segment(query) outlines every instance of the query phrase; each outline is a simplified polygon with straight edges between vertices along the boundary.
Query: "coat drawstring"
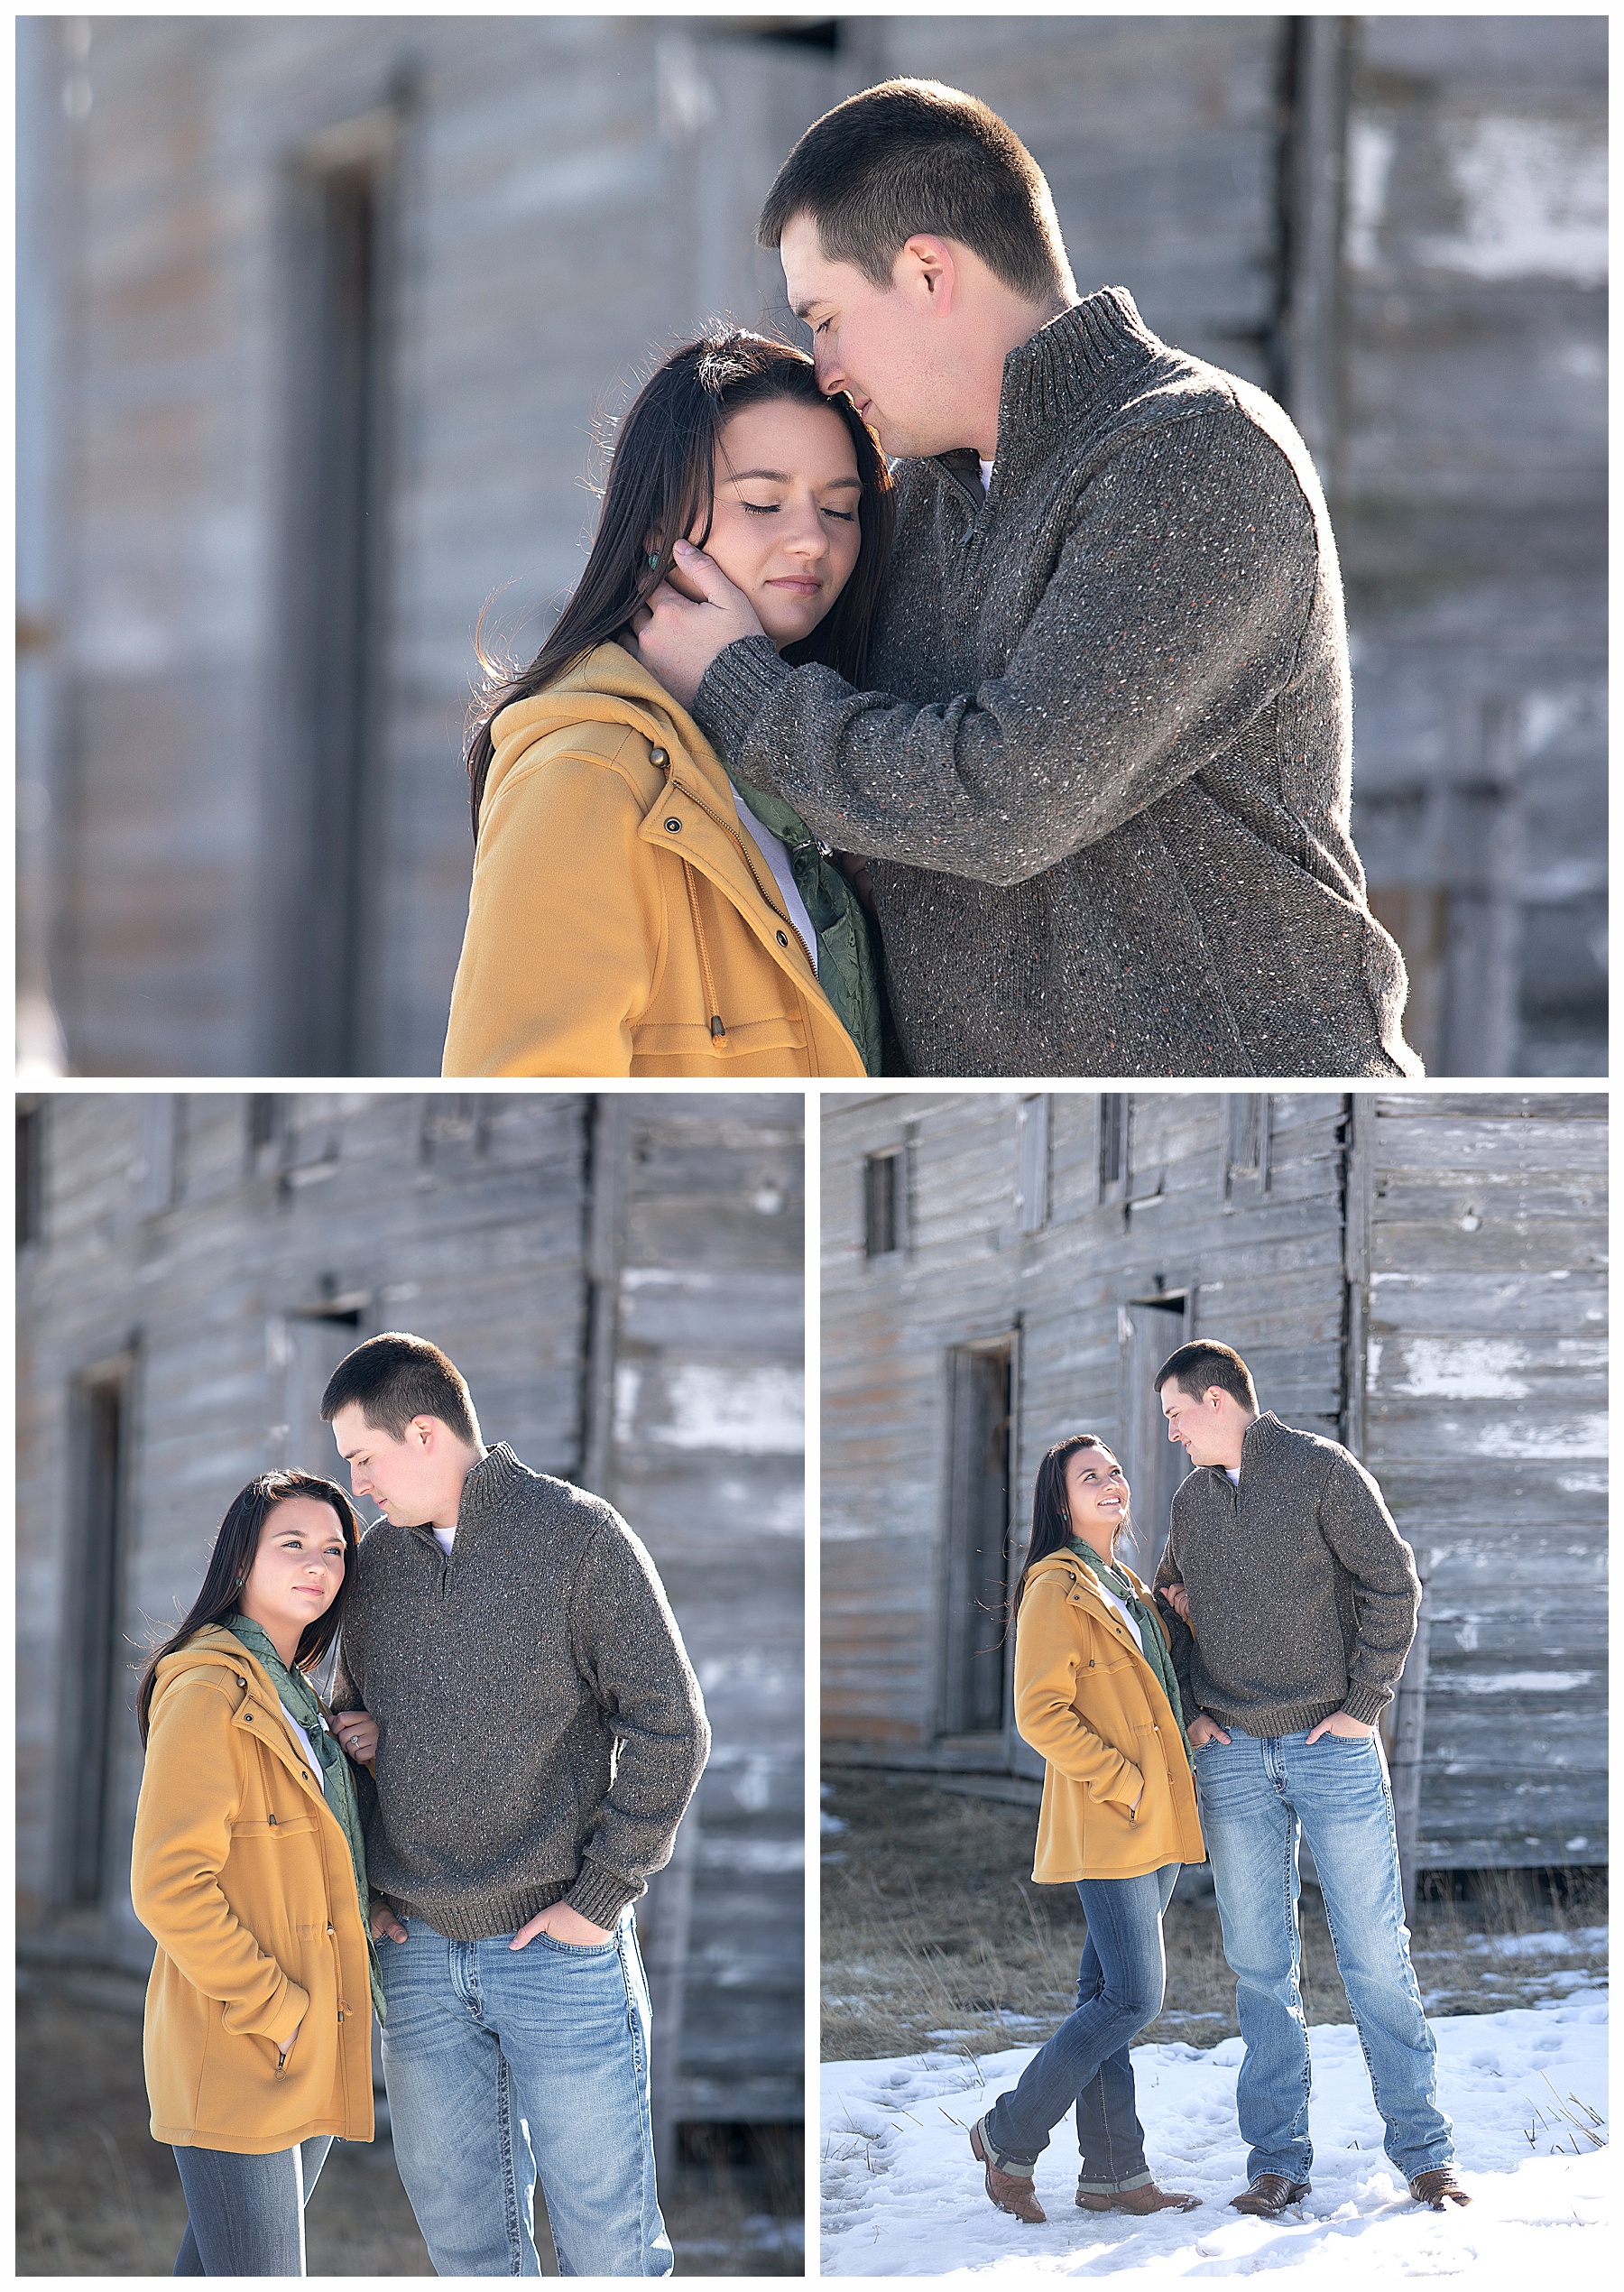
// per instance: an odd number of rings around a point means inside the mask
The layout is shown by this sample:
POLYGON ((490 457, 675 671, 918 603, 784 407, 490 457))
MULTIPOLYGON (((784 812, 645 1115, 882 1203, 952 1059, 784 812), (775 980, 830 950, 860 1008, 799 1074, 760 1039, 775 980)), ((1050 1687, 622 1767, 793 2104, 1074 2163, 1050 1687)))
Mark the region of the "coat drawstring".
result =
POLYGON ((683 867, 709 1012, 708 1030, 713 1038, 724 1042, 727 1030, 715 1006, 718 1003, 703 928, 693 868, 685 859, 683 867))

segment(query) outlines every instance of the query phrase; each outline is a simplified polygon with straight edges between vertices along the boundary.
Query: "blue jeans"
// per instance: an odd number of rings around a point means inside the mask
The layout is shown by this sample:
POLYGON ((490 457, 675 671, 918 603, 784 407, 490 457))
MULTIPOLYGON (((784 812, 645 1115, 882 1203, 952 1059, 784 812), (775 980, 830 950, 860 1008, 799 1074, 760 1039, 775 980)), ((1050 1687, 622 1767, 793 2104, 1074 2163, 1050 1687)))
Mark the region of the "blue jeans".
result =
POLYGON ((1409 1956, 1389 1779, 1379 1738, 1324 1736, 1309 1747, 1306 1731, 1260 1740, 1233 1729, 1229 1744, 1210 1742, 1194 1753, 1201 1818, 1215 1883, 1226 1958, 1237 1977, 1237 2010, 1245 2052, 1236 2090, 1240 2129, 1250 2146, 1249 2176, 1268 2172, 1306 2182, 1314 2156, 1307 2129, 1312 2063, 1299 1988, 1298 1839, 1306 1836, 1314 1856, 1338 1964, 1386 2130, 1386 2154, 1406 2179, 1453 2161, 1452 2126, 1436 2106, 1435 2053, 1409 1956))
POLYGON ((378 1945, 387 2004, 383 2054, 397 2165, 438 2274, 540 2276, 533 2231, 534 2186, 540 2178, 562 2275, 655 2276, 670 2272, 674 2254, 657 2204, 649 2084, 650 1999, 629 1909, 603 1945, 570 1945, 542 1933, 516 1953, 510 1934, 471 1942, 448 1941, 419 1918, 403 1919, 409 1940, 378 1945))
POLYGON ((1079 2189, 1108 2195, 1149 2184, 1129 2049, 1131 2039, 1160 2010, 1165 1982, 1162 1918, 1181 1866, 1176 1863, 1142 1877, 1079 1881, 1076 1888, 1087 1922, 1087 1938, 1080 1966, 1076 2008, 1029 2064, 1015 2089, 1001 2095, 986 2117, 989 2144, 1010 2164, 1029 2167, 1048 2145, 1050 2131, 1075 2105, 1082 2164, 1079 2189))
POLYGON ((330 2137, 318 2137, 286 2150, 264 2155, 242 2155, 193 2147, 177 2147, 173 2150, 188 2208, 188 2223, 172 2273, 176 2275, 305 2276, 304 2210, 332 2145, 330 2137))

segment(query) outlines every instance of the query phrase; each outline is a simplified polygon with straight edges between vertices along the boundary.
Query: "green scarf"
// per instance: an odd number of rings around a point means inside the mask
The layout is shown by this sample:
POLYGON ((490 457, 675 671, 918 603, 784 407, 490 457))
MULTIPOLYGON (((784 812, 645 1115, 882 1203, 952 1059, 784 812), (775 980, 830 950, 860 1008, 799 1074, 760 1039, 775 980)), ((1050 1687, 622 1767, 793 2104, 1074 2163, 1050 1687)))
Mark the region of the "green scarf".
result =
POLYGON ((226 1627, 252 1652, 269 1675, 281 1702, 305 1729, 326 1779, 325 1798, 345 1834, 353 1864, 368 1955, 369 1978, 374 2009, 380 2019, 385 2019, 385 2005, 376 1952, 369 1926, 369 1894, 356 1791, 349 1762, 330 1729, 323 1705, 303 1674, 284 1665, 267 1632, 257 1623, 235 1611, 225 1619, 226 1627))
POLYGON ((1170 1652, 1154 1604, 1140 1599, 1126 1574, 1084 1541, 1075 1537, 1068 1539, 1067 1548, 1088 1567, 1099 1582, 1121 1601, 1139 1626, 1145 1656, 1158 1677, 1178 1725, 1187 1758, 1190 1754, 1180 1691, 1170 1652))
POLYGON ((853 886, 790 805, 779 796, 734 779, 732 782, 736 799, 786 846, 793 877, 817 938, 817 967, 819 984, 862 1057, 867 1075, 882 1073, 882 1023, 879 967, 866 912, 853 886))

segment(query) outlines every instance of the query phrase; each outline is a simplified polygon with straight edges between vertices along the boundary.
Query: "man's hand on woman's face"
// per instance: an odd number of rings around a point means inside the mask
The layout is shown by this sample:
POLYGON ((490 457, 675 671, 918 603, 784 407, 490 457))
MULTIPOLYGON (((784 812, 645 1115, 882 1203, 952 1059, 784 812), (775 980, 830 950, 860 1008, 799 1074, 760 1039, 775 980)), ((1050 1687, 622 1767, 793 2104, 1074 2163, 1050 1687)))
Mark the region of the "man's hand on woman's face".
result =
POLYGON ((669 581, 661 581, 632 618, 633 640, 637 655, 681 707, 689 707, 709 666, 726 646, 745 637, 765 633, 750 600, 724 576, 711 559, 685 541, 674 545, 678 571, 697 593, 697 602, 684 596, 669 581))

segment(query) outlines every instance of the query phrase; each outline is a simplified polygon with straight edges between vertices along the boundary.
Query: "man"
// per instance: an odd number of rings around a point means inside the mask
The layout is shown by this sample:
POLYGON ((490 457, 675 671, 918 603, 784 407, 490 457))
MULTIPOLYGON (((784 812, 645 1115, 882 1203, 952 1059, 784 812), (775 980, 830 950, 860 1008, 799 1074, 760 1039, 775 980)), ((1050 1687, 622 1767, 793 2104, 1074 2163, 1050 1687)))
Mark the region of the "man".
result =
POLYGON ((1471 2201, 1453 2176, 1452 2127, 1435 2103, 1435 2052, 1408 1955, 1389 1785, 1377 1728, 1413 1639, 1420 1596, 1413 1561, 1370 1474, 1341 1446, 1261 1414, 1247 1365, 1229 1346, 1201 1340, 1176 1349, 1155 1380, 1169 1432, 1196 1466, 1175 1493, 1169 1541, 1155 1582, 1167 1613, 1227 1959, 1237 1976, 1237 2010, 1246 2051, 1236 2087, 1240 2127, 1250 2145, 1248 2189, 1231 2202, 1241 2212, 1273 2216, 1310 2193, 1310 2055, 1298 1985, 1298 1831, 1311 1846, 1341 1973, 1387 2130, 1385 2149, 1418 2201, 1440 2209, 1471 2201))
POLYGON ((1258 389, 1159 342, 1119 287, 1078 298, 1045 179, 1017 138, 983 103, 935 83, 898 79, 849 98, 807 132, 770 189, 759 236, 780 252, 791 308, 808 324, 822 386, 847 392, 899 467, 897 541, 863 694, 822 666, 783 662, 741 593, 686 542, 676 552, 695 600, 663 584, 638 619, 641 655, 723 751, 736 779, 786 797, 828 845, 867 855, 896 1026, 909 1070, 920 1075, 1390 1075, 1422 1071, 1400 1033, 1406 975, 1396 947, 1370 914, 1350 831, 1351 696, 1340 576, 1324 501, 1304 445, 1279 407, 1258 389))
POLYGON ((373 1931, 398 1945, 380 1951, 387 2010, 383 2045, 396 2161, 438 2273, 540 2275, 531 2223, 539 2173, 561 2270, 575 2275, 666 2275, 673 2259, 656 2197, 649 2093, 649 1999, 629 1908, 669 1859, 677 1825, 706 1761, 709 1739, 697 1685, 649 1555, 613 1509, 595 1496, 525 1467, 504 1444, 485 1448, 466 1382, 438 1347, 396 1332, 369 1338, 338 1365, 321 1401, 355 1491, 384 1514, 362 1540, 343 1630, 341 1681, 335 1694, 377 1722, 376 1795, 365 1825, 373 1931))

